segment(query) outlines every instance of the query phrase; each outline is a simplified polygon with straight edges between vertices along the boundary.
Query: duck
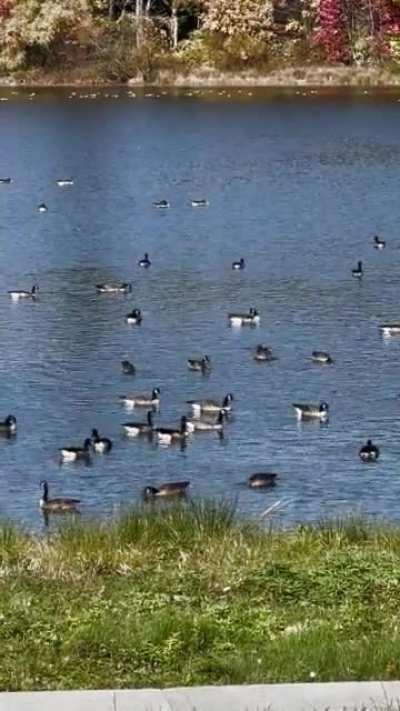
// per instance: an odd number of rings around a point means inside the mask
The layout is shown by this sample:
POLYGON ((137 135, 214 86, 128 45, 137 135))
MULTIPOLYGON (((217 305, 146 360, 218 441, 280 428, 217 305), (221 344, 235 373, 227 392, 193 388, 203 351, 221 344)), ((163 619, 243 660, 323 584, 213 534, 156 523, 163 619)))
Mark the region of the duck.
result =
POLYGON ((153 431, 161 444, 169 445, 178 442, 183 442, 189 434, 189 429, 188 422, 186 416, 182 416, 181 419, 179 428, 175 428, 159 427, 154 429, 153 431))
POLYGON ((62 461, 69 462, 76 461, 80 459, 88 459, 92 446, 92 442, 90 438, 86 438, 82 447, 77 446, 73 446, 60 448, 60 453, 62 461))
POLYGON ((250 308, 249 313, 229 313, 228 316, 229 322, 231 326, 256 325, 260 324, 260 317, 258 311, 254 308, 250 308))
POLYGON ((33 285, 30 291, 22 290, 13 290, 7 291, 12 300, 27 299, 34 299, 37 297, 39 289, 38 285, 33 285))
POLYGON ((160 209, 165 209, 170 207, 170 203, 167 200, 163 199, 159 201, 154 201, 153 204, 154 207, 160 209))
POLYGON ((123 404, 132 407, 151 407, 155 408, 159 406, 160 402, 160 388, 156 387, 158 388, 153 388, 152 393, 137 394, 120 396, 119 400, 120 399, 123 404))
POLYGON ((151 262, 147 253, 146 252, 143 258, 139 260, 138 265, 143 268, 148 268, 151 266, 151 262))
POLYGON ((153 432, 154 426, 153 416, 153 412, 150 410, 147 414, 147 418, 146 422, 127 422, 122 424, 125 434, 129 437, 134 437, 145 434, 150 436, 153 432))
POLYGON ((185 496, 187 492, 187 488, 191 485, 189 481, 182 481, 178 482, 172 482, 160 485, 159 487, 148 486, 143 490, 143 494, 144 498, 149 499, 157 497, 174 497, 185 496))
POLYGON ((211 363, 210 359, 208 355, 204 355, 201 359, 188 358, 187 365, 189 370, 196 371, 200 371, 203 373, 211 369, 211 363))
POLYGON ((134 325, 140 325, 142 321, 142 317, 141 310, 137 308, 136 308, 126 315, 125 320, 127 324, 134 325))
POLYGON ((192 207, 205 207, 209 206, 209 201, 205 199, 192 199, 191 202, 192 207))
POLYGON ((136 373, 136 369, 134 365, 128 360, 122 360, 121 363, 122 368, 122 372, 127 375, 135 375, 136 373))
POLYGON ((227 413, 223 408, 219 412, 218 417, 214 420, 193 419, 189 418, 187 421, 188 425, 189 432, 200 431, 213 431, 222 432, 224 424, 224 419, 227 413))
POLYGON ((383 324, 379 326, 379 329, 382 333, 382 335, 387 336, 396 336, 400 335, 400 323, 390 323, 392 324, 386 323, 388 324, 383 324))
POLYGON ((376 235, 375 237, 374 235, 374 248, 377 249, 382 250, 385 248, 386 244, 387 243, 383 240, 379 238, 380 237, 376 235))
POLYGON ((253 474, 248 478, 247 485, 251 488, 267 488, 272 487, 276 484, 277 474, 268 472, 262 472, 253 474))
POLYGON ((316 350, 312 351, 312 361, 319 364, 333 364, 333 360, 329 353, 323 351, 316 350))
POLYGON ((257 361, 267 361, 274 360, 274 359, 271 348, 265 345, 260 344, 256 346, 256 349, 253 358, 257 361))
POLYGON ((322 402, 319 404, 305 404, 293 403, 293 406, 296 411, 297 417, 299 420, 304 419, 317 419, 321 421, 327 421, 329 417, 329 406, 326 402, 322 402))
POLYGON ((376 461, 379 457, 380 453, 379 447, 373 444, 372 440, 368 439, 365 445, 361 447, 359 451, 359 455, 360 459, 364 462, 372 462, 376 461))
POLYGON ((196 400, 192 400, 186 401, 193 411, 195 416, 200 417, 201 413, 219 413, 223 409, 226 413, 230 412, 232 408, 232 404, 234 397, 232 393, 228 393, 224 398, 221 405, 216 400, 208 399, 196 400))
POLYGON ((15 415, 8 415, 4 421, 0 421, 0 434, 10 435, 14 435, 17 430, 17 421, 15 415))
POLYGON ((234 261, 232 264, 232 269, 235 270, 243 270, 245 267, 245 262, 244 258, 242 258, 238 261, 234 261))
POLYGON ((104 437, 100 437, 98 430, 95 428, 92 429, 91 442, 92 446, 95 452, 101 454, 110 452, 113 446, 113 443, 111 439, 104 437))
POLYGON ((352 269, 352 276, 355 278, 361 279, 362 278, 364 273, 363 271, 362 262, 360 261, 358 261, 357 266, 356 268, 352 269))
POLYGON ((7 185, 12 183, 13 182, 11 178, 10 177, 6 177, 4 178, 0 178, 0 184, 4 185, 7 184, 7 185))
POLYGON ((37 210, 39 212, 44 213, 48 211, 48 209, 45 203, 40 203, 42 204, 38 205, 37 210))
POLYGON ((96 290, 100 293, 130 293, 132 290, 132 283, 112 283, 96 284, 96 290))
POLYGON ((42 511, 46 513, 55 512, 72 512, 79 513, 78 509, 80 502, 80 500, 72 498, 61 498, 49 499, 48 494, 49 489, 47 481, 41 481, 40 485, 43 491, 39 504, 42 511))
POLYGON ((74 186, 74 182, 73 179, 69 178, 64 178, 66 179, 58 179, 56 182, 56 184, 60 187, 74 186))

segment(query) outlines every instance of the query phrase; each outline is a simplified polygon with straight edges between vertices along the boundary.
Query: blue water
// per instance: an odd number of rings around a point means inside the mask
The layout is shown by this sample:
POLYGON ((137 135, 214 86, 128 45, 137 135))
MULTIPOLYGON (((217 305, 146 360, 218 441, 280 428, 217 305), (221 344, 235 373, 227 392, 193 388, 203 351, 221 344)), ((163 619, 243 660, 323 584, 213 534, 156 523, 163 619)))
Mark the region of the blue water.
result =
POLYGON ((182 479, 191 480, 191 496, 234 497, 243 513, 256 516, 278 499, 284 502, 279 519, 285 524, 355 511, 399 519, 400 339, 383 340, 378 331, 379 322, 400 318, 399 293, 400 263, 399 209, 400 107, 397 94, 340 95, 315 93, 208 91, 130 97, 126 89, 116 89, 117 99, 100 92, 90 100, 84 92, 3 92, 0 107, 0 177, 12 176, 14 183, 0 187, 0 417, 15 413, 19 427, 17 437, 0 441, 0 515, 34 529, 43 526, 38 504, 40 479, 49 480, 50 494, 80 497, 84 515, 112 515, 122 505, 139 500, 142 487, 182 479), (144 411, 125 412, 118 401, 118 394, 150 390, 156 385, 163 391, 158 423, 177 423, 189 398, 235 396, 234 415, 222 440, 210 433, 191 438, 186 449, 160 447, 143 440, 130 441, 122 436, 121 422, 144 417, 144 411), (59 465, 58 447, 83 442, 93 426, 115 441, 110 457, 92 457, 92 465, 59 465), (327 426, 297 424, 291 402, 329 401, 332 415, 327 426), (229 329, 227 311, 246 310, 253 305, 262 315, 259 329, 229 329), (279 473, 277 487, 262 493, 239 486, 252 472, 265 470, 279 473), (122 296, 96 295, 94 284, 110 280, 133 281, 133 294, 122 296), (214 365, 209 379, 187 370, 186 358, 208 353, 214 365), (358 449, 371 436, 382 449, 378 464, 368 466, 359 462, 358 449), (41 287, 38 301, 13 304, 5 292, 13 288, 30 288, 35 281, 41 287), (256 343, 268 343, 278 358, 272 364, 257 364, 251 357, 256 343), (316 366, 309 361, 312 349, 327 349, 336 361, 332 367, 316 366), (127 327, 123 316, 134 307, 143 309, 142 327, 127 327), (120 360, 131 358, 138 368, 134 380, 121 373, 120 360), (361 284, 351 277, 351 270, 361 258, 366 272, 361 284), (388 241, 384 252, 374 251, 371 238, 377 233, 388 241), (146 250, 154 263, 148 271, 138 269, 137 262, 146 250), (242 272, 232 272, 231 261, 244 256, 248 267, 242 272), (75 185, 61 190, 54 181, 72 175, 75 185), (155 210, 151 202, 166 198, 171 204, 170 210, 155 210), (191 198, 208 198, 210 207, 193 209, 191 198), (35 209, 43 201, 49 206, 45 215, 35 209))

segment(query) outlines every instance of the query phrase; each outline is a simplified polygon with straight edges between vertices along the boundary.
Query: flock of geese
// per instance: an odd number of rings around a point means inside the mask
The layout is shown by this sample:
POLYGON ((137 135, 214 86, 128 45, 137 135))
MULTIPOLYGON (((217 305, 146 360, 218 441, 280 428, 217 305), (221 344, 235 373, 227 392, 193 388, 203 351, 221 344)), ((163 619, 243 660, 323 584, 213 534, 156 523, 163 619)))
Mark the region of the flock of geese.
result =
MULTIPOLYGON (((136 393, 120 396, 120 402, 128 409, 143 408, 147 410, 144 420, 125 421, 122 425, 123 432, 128 438, 145 437, 150 441, 168 446, 176 444, 185 447, 189 437, 198 432, 213 432, 222 437, 233 407, 234 395, 228 392, 220 401, 210 399, 188 400, 187 404, 189 412, 181 416, 179 424, 173 427, 158 426, 155 421, 161 398, 161 389, 155 386, 150 393, 136 393)), ((85 439, 82 446, 66 446, 59 449, 61 462, 75 462, 79 460, 89 460, 92 454, 107 455, 113 448, 112 440, 99 434, 98 429, 93 429, 90 436, 85 439)), ((69 498, 49 498, 49 487, 47 481, 41 481, 40 508, 44 514, 60 512, 79 512, 80 500, 69 498)), ((323 423, 329 420, 329 406, 327 402, 314 403, 292 403, 298 420, 314 420, 323 423)), ((190 481, 177 481, 161 484, 157 487, 146 486, 143 491, 143 498, 153 500, 157 497, 170 497, 185 496, 190 481)), ((232 312, 227 315, 229 325, 234 328, 257 327, 260 323, 260 313, 252 306, 247 312, 232 312)), ((251 475, 245 483, 252 489, 265 489, 274 486, 278 475, 273 472, 259 472, 251 475)), ((132 292, 132 284, 128 282, 96 284, 95 288, 98 294, 128 294, 132 292)), ((212 370, 211 358, 206 354, 199 358, 188 358, 187 366, 190 370, 206 375, 212 370)), ((364 462, 375 462, 379 457, 379 448, 369 439, 359 450, 359 457, 364 462)), ((39 286, 35 283, 30 290, 8 290, 9 297, 14 301, 27 299, 36 300, 39 295, 39 286)), ((258 344, 253 354, 254 360, 266 362, 276 360, 270 346, 258 344)), ((0 434, 14 436, 18 428, 15 415, 9 415, 0 425, 0 434)), ((329 352, 314 350, 311 355, 312 362, 329 367, 335 363, 329 352)), ((140 326, 143 317, 140 308, 133 308, 125 317, 126 324, 140 326)), ((384 323, 379 328, 384 336, 400 335, 400 323, 384 323)), ((135 365, 124 359, 121 363, 123 374, 135 376, 135 365)), ((150 269, 152 262, 146 252, 138 262, 139 268, 150 269)), ((360 260, 351 275, 361 281, 364 275, 363 265, 360 260)), ((232 262, 232 270, 237 271, 246 269, 244 257, 232 262)), ((381 250, 386 247, 386 242, 375 235, 372 242, 375 248, 381 250)), ((74 182, 70 177, 56 181, 58 186, 62 188, 73 186, 74 182)), ((152 203, 156 209, 166 209, 171 206, 165 199, 152 203)), ((206 199, 191 200, 192 207, 205 207, 209 204, 206 199)), ((0 184, 11 184, 12 178, 0 178, 0 184)), ((43 203, 37 207, 39 212, 47 212, 47 206, 43 203)))

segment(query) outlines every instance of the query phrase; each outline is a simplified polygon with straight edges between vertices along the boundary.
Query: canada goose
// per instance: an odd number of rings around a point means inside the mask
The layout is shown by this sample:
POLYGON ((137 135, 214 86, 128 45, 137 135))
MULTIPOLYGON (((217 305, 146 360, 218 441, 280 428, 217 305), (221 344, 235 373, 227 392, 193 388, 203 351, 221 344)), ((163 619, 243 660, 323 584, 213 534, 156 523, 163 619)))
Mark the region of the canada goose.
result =
POLYGON ((0 421, 0 434, 4 434, 9 435, 15 434, 17 430, 17 421, 15 415, 8 415, 4 421, 0 421))
POLYGON ((130 293, 132 290, 132 283, 105 283, 96 285, 96 290, 100 293, 130 293))
POLYGON ((276 359, 273 356, 271 348, 265 345, 260 344, 256 346, 256 350, 253 357, 256 361, 268 361, 276 359))
POLYGON ((382 333, 382 335, 387 336, 396 336, 400 335, 400 323, 394 323, 390 324, 383 324, 379 326, 379 329, 382 333))
POLYGON ((205 372, 211 369, 211 362, 209 356, 205 355, 200 359, 188 359, 187 364, 189 369, 194 371, 198 371, 205 372))
POLYGON ((234 261, 232 264, 232 269, 235 270, 243 270, 245 267, 245 262, 244 258, 242 258, 238 261, 234 261))
POLYGON ((37 285, 34 285, 30 291, 22 290, 13 290, 7 291, 12 300, 27 299, 34 299, 37 297, 39 288, 37 285))
POLYGON ((386 242, 385 241, 380 239, 378 235, 374 236, 374 248, 377 249, 381 250, 385 248, 386 244, 386 242))
POLYGON ((146 434, 147 435, 152 434, 154 426, 153 419, 153 412, 150 410, 147 414, 147 422, 127 422, 122 424, 125 434, 130 437, 135 437, 142 434, 146 434))
POLYGON ((93 448, 95 452, 101 454, 110 452, 113 446, 112 441, 108 438, 104 437, 100 437, 98 431, 95 427, 92 431, 91 442, 93 448))
POLYGON ((127 375, 135 375, 136 373, 136 369, 134 365, 128 360, 124 360, 120 362, 122 367, 122 372, 127 375))
POLYGON ((73 179, 67 178, 63 179, 60 179, 56 181, 56 184, 60 187, 74 186, 74 182, 73 179))
POLYGON ((187 401, 193 411, 195 416, 200 416, 201 413, 219 413, 222 408, 225 412, 229 412, 232 408, 232 403, 234 396, 229 392, 224 398, 221 404, 214 400, 210 399, 195 400, 191 400, 187 401))
POLYGON ((137 394, 121 396, 119 399, 126 405, 133 407, 158 407, 160 402, 160 388, 154 388, 151 394, 137 394))
POLYGON ((361 279, 362 278, 364 273, 363 271, 362 262, 360 261, 358 261, 357 267, 353 269, 352 270, 352 276, 355 278, 361 279))
POLYGON ((44 213, 48 211, 46 204, 42 203, 39 206, 38 204, 37 211, 43 213, 44 213))
POLYGON ((138 265, 143 268, 148 268, 151 266, 151 262, 147 253, 146 252, 143 258, 139 260, 138 265))
POLYGON ((157 427, 153 431, 157 437, 160 443, 169 445, 175 442, 181 442, 187 437, 189 433, 189 429, 187 420, 186 416, 181 416, 180 427, 178 428, 157 427))
POLYGON ((205 207, 209 205, 209 201, 205 199, 192 199, 191 202, 192 207, 205 207))
POLYGON ((150 486, 145 487, 143 494, 145 498, 164 497, 176 497, 183 496, 187 493, 186 491, 191 482, 187 481, 183 481, 181 482, 173 482, 160 485, 158 488, 150 486))
POLYGON ((70 462, 75 461, 81 459, 88 459, 90 450, 92 446, 92 441, 88 438, 84 441, 83 447, 76 446, 64 447, 59 450, 60 451, 61 459, 66 462, 70 462))
POLYGON ((43 491, 39 504, 41 509, 46 513, 55 512, 67 512, 67 511, 79 513, 78 508, 81 500, 70 498, 62 498, 48 499, 48 483, 45 481, 41 481, 40 485, 43 491))
POLYGON ((321 421, 327 421, 329 414, 329 405, 325 402, 318 404, 303 404, 293 403, 293 406, 296 411, 297 417, 299 420, 304 419, 317 419, 321 421))
POLYGON ((256 325, 260 324, 260 317, 258 311, 251 307, 248 313, 229 313, 228 318, 231 326, 256 325))
POLYGON ((154 207, 160 209, 165 209, 170 207, 170 203, 166 200, 165 199, 158 201, 154 201, 153 204, 154 207))
POLYGON ((268 473, 256 473, 251 475, 248 479, 247 485, 251 488, 266 488, 274 486, 276 482, 277 475, 276 473, 272 473, 266 472, 268 473))
POLYGON ((218 416, 215 420, 192 419, 187 419, 188 427, 189 431, 216 431, 221 432, 223 428, 224 419, 227 413, 224 409, 221 409, 218 416))
POLYGON ((126 315, 125 320, 127 324, 134 325, 140 325, 142 321, 142 317, 141 310, 137 308, 136 308, 126 315))
POLYGON ((380 452, 379 448, 375 445, 374 446, 370 438, 365 445, 361 447, 359 451, 359 455, 360 459, 364 462, 372 462, 376 461, 379 457, 380 452))
POLYGON ((328 352, 320 351, 313 351, 312 354, 312 361, 319 364, 333 364, 333 360, 328 352))
POLYGON ((5 177, 7 178, 0 178, 0 184, 11 184, 13 182, 11 178, 9 177, 5 177))

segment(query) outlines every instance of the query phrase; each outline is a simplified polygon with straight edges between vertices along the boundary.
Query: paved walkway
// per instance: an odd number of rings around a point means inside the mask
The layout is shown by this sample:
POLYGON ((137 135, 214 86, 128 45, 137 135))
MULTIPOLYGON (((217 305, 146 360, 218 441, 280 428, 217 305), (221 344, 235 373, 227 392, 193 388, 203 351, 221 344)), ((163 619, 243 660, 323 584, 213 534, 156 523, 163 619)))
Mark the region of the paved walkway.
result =
POLYGON ((167 689, 85 691, 0 693, 0 711, 329 711, 400 711, 400 682, 366 682, 352 683, 325 683, 208 687, 195 687, 167 689))

